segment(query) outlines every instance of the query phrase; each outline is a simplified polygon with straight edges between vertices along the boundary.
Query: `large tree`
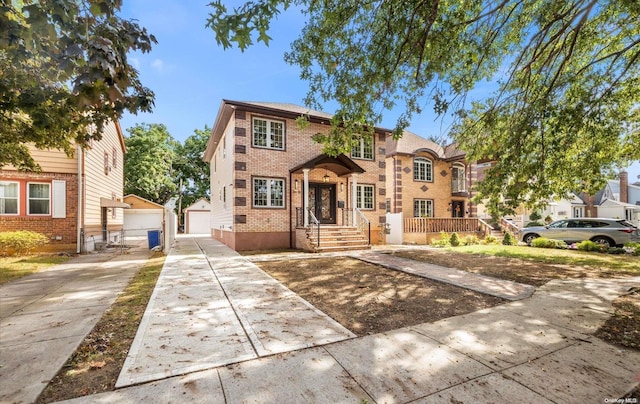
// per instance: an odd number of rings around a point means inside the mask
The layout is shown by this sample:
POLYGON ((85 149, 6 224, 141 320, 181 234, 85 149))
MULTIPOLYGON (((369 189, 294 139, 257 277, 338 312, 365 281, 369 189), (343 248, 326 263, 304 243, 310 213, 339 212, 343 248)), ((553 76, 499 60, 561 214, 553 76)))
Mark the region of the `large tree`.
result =
POLYGON ((176 181, 182 182, 183 189, 181 189, 182 203, 183 207, 189 206, 199 199, 204 198, 208 200, 210 196, 210 165, 202 160, 211 132, 210 127, 206 126, 203 130, 195 129, 193 134, 184 140, 184 144, 179 145, 177 149, 177 157, 173 165, 176 175, 176 181))
POLYGON ((495 0, 472 1, 444 0, 371 1, 349 0, 256 0, 229 12, 220 1, 214 3, 207 25, 215 31, 217 42, 226 48, 235 44, 244 50, 255 39, 268 44, 270 24, 282 9, 295 5, 306 15, 306 26, 284 59, 301 68, 301 78, 309 83, 309 92, 305 100, 308 107, 319 108, 324 101, 335 100, 340 103, 330 135, 317 137, 331 154, 349 151, 353 137, 380 121, 384 111, 398 106, 403 109, 393 133, 397 138, 416 115, 429 105, 439 114, 454 114, 457 118, 450 135, 467 153, 469 160, 489 159, 497 162, 480 186, 481 196, 492 198, 492 205, 508 210, 522 203, 533 206, 571 191, 596 191, 614 170, 640 158, 640 2, 633 0, 495 0), (483 81, 495 82, 495 94, 472 103, 466 96, 483 81))
POLYGON ((127 54, 132 51, 149 52, 156 39, 134 21, 125 20, 117 16, 122 0, 14 0, 1 2, 0 10, 0 166, 11 164, 21 169, 36 170, 38 166, 28 153, 27 144, 32 144, 39 148, 57 148, 73 154, 75 143, 85 147, 90 138, 100 139, 102 126, 109 120, 118 120, 126 109, 131 112, 150 111, 153 105, 154 94, 140 83, 137 70, 128 62, 127 54))
POLYGON ((139 124, 127 130, 130 136, 125 137, 125 144, 127 149, 124 166, 124 194, 134 194, 159 204, 164 205, 169 199, 177 194, 178 187, 176 181, 176 176, 173 166, 178 157, 177 152, 180 144, 172 138, 164 124, 139 124))

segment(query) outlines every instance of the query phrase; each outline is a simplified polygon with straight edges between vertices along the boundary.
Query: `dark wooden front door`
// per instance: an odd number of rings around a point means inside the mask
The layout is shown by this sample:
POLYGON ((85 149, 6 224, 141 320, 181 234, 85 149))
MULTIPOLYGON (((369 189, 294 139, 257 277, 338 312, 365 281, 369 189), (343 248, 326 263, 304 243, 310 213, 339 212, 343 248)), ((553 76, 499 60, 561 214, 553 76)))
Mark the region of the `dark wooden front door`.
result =
POLYGON ((464 201, 452 201, 452 217, 456 218, 457 217, 461 218, 464 217, 465 209, 465 205, 464 201))
POLYGON ((316 217, 322 224, 336 224, 336 184, 329 184, 309 183, 309 206, 316 217))

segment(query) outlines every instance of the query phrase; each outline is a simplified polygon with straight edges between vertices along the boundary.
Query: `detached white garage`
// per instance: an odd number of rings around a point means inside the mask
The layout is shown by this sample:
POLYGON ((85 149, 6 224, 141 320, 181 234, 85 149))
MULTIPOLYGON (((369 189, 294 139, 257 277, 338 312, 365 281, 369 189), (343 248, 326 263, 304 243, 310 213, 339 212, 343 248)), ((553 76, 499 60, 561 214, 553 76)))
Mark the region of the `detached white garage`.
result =
POLYGON ((131 206, 131 209, 124 209, 124 222, 123 226, 125 231, 125 236, 147 236, 149 230, 162 230, 164 221, 164 207, 160 205, 135 195, 128 195, 123 198, 125 202, 131 206))
POLYGON ((211 226, 210 222, 211 212, 211 207, 209 202, 203 198, 188 207, 184 210, 185 218, 185 233, 190 234, 211 234, 211 226))

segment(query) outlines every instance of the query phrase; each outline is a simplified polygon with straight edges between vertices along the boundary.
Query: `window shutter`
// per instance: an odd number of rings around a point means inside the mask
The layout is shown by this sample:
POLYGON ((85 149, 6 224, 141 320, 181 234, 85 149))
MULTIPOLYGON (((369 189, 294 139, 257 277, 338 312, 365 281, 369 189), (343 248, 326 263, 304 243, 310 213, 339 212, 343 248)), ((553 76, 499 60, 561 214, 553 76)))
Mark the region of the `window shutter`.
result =
POLYGON ((66 181, 62 180, 52 180, 52 218, 66 218, 66 181))

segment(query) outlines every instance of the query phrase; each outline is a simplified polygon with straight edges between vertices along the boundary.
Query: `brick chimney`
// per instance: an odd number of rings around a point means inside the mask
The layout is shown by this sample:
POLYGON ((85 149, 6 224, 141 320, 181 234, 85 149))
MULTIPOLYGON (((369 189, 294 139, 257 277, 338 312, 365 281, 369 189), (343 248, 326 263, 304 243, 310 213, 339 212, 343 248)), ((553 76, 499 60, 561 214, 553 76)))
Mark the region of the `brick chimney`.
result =
POLYGON ((619 173, 620 191, 620 202, 627 203, 629 198, 628 195, 628 174, 626 171, 622 171, 619 173))

